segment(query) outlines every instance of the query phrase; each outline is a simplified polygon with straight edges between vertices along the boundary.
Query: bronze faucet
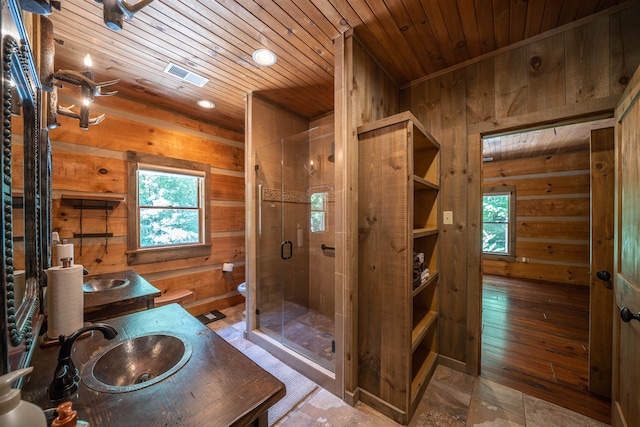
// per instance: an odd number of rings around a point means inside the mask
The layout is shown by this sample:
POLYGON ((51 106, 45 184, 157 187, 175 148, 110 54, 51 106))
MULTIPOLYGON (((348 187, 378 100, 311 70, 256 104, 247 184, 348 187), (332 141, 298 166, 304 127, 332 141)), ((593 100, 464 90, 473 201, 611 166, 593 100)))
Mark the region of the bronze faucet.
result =
POLYGON ((85 333, 92 330, 97 330, 101 332, 106 339, 111 340, 119 333, 111 326, 104 323, 96 323, 91 325, 81 328, 71 334, 68 338, 63 335, 58 336, 61 347, 59 352, 57 365, 52 382, 51 382, 48 390, 49 398, 53 401, 59 400, 76 392, 78 388, 78 384, 80 377, 71 357, 72 348, 75 340, 85 333))

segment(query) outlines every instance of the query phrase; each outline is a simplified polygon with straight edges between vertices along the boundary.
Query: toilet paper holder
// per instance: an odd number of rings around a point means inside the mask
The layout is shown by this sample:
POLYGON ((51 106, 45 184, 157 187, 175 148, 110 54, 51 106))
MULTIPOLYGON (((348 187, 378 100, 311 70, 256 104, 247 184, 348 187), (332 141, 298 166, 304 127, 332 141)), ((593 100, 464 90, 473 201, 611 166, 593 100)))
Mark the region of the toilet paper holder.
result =
POLYGON ((234 267, 234 264, 232 263, 223 263, 223 266, 222 271, 225 272, 232 272, 234 267))

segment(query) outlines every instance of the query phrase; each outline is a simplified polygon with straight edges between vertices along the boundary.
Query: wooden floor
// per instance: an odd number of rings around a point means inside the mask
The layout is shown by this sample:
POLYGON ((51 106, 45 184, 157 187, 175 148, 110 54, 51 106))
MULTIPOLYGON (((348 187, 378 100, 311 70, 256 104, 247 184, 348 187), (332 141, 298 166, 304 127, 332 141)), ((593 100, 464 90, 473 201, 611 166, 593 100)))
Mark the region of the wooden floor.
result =
POLYGON ((580 286, 485 275, 483 279, 483 321, 481 367, 481 376, 610 424, 611 411, 609 399, 603 399, 587 391, 588 374, 589 288, 580 286))

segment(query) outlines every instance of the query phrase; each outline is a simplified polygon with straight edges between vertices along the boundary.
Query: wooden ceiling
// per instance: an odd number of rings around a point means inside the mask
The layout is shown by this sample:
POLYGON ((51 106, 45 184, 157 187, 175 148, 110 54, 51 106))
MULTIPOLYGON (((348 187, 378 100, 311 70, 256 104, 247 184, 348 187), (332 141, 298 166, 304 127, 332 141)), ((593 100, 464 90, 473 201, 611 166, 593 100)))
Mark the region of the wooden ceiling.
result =
POLYGON ((487 137, 483 138, 483 155, 484 161, 498 161, 551 155, 588 150, 592 130, 614 126, 614 118, 609 118, 564 125, 544 128, 505 135, 487 137))
POLYGON ((244 130, 245 94, 253 91, 310 119, 333 110, 334 53, 332 40, 351 28, 399 85, 400 85, 493 51, 614 6, 624 0, 267 0, 156 0, 140 11, 117 32, 107 28, 102 20, 102 4, 89 0, 62 0, 62 10, 53 12, 49 17, 53 22, 56 41, 56 69, 79 69, 86 54, 92 55, 97 80, 122 79, 115 87, 121 96, 156 105, 234 130, 244 130), (163 72, 169 61, 210 80, 204 87, 200 88, 163 72), (253 51, 264 46, 276 53, 278 60, 272 68, 255 65, 251 56, 253 51), (195 105, 198 99, 210 99, 217 107, 207 111, 195 105))

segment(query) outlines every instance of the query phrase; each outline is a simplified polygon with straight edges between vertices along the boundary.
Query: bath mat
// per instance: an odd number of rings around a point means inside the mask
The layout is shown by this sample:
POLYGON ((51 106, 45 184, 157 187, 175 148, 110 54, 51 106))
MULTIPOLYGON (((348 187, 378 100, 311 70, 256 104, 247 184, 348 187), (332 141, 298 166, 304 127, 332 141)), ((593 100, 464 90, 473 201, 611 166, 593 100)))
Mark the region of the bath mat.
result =
POLYGON ((201 321, 205 325, 212 322, 222 319, 226 317, 226 315, 217 310, 213 310, 213 311, 197 316, 197 319, 201 321))
POLYGON ((268 411, 268 425, 272 426, 275 424, 294 409, 318 388, 316 384, 301 374, 289 367, 260 347, 242 339, 237 339, 228 341, 257 364, 284 383, 286 387, 286 395, 279 401, 274 404, 268 411))

